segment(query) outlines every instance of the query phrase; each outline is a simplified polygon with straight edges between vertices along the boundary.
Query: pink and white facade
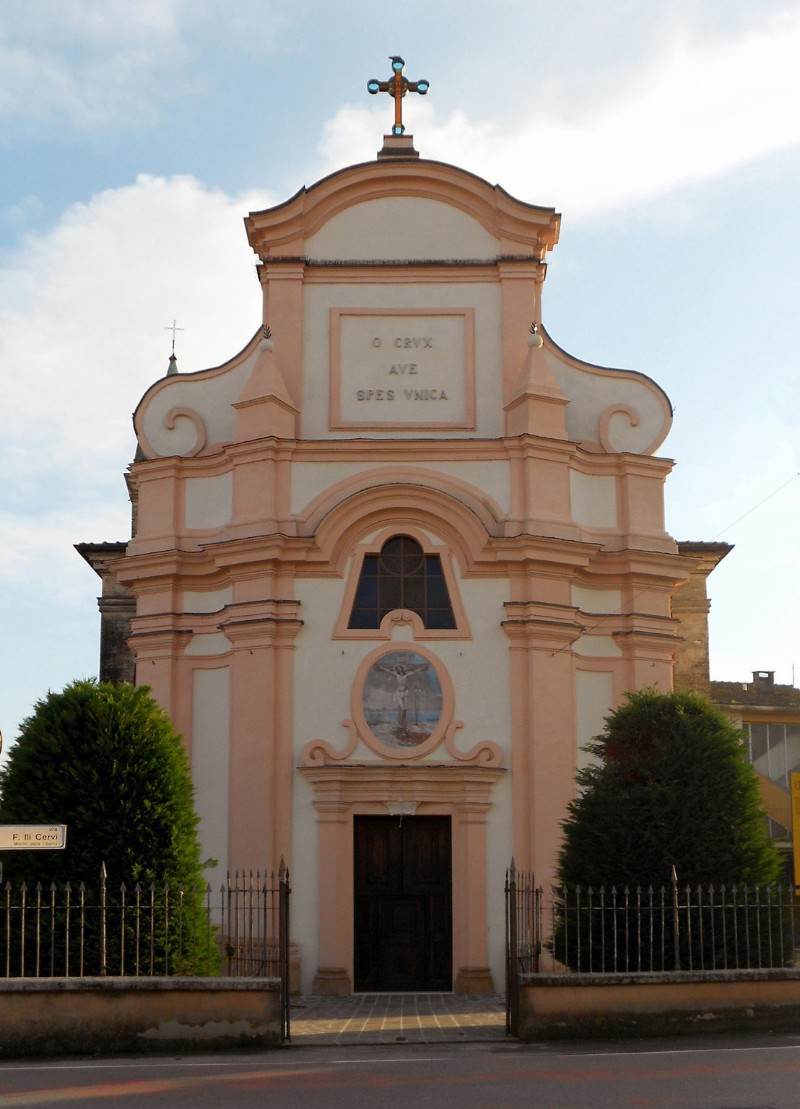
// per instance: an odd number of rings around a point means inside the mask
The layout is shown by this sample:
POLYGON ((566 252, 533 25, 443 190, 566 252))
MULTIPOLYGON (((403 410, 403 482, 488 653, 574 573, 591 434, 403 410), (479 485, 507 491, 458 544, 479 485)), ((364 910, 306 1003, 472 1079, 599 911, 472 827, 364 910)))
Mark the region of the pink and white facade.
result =
POLYGON ((676 634, 669 601, 687 566, 664 527, 663 490, 671 463, 655 454, 670 428, 671 410, 665 394, 644 375, 596 367, 568 356, 540 329, 545 257, 558 240, 559 215, 530 205, 453 166, 420 160, 407 138, 389 138, 375 162, 346 168, 244 223, 259 264, 267 338, 260 332, 229 363, 197 373, 164 377, 148 390, 134 414, 139 451, 130 473, 139 506, 136 532, 112 572, 136 596, 131 640, 138 682, 148 684, 185 738, 195 783, 204 851, 225 868, 274 868, 284 857, 292 873, 292 938, 299 952, 303 990, 346 993, 354 989, 442 988, 479 993, 503 982, 503 874, 511 858, 546 884, 552 874, 581 748, 627 689, 671 686, 676 634), (416 824, 436 832, 403 847, 394 830, 416 824), (406 975, 404 959, 420 948, 422 961, 406 975))

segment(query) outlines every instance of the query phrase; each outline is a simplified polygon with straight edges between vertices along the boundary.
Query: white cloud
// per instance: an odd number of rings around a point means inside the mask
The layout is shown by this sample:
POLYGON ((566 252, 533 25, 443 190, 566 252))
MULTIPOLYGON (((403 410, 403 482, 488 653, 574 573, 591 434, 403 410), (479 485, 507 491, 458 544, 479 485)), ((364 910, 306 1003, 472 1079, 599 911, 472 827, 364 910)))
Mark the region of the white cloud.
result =
POLYGON ((0 117, 51 122, 67 120, 85 129, 117 120, 122 109, 128 115, 134 105, 130 99, 136 91, 135 110, 140 119, 151 110, 145 80, 172 58, 173 65, 182 52, 178 22, 187 0, 137 0, 136 5, 120 0, 33 0, 23 5, 16 5, 13 13, 6 12, 0 31, 0 117))
POLYGON ((234 197, 208 191, 189 177, 167 179, 141 176, 134 185, 101 193, 86 204, 72 205, 52 234, 29 238, 0 271, 0 357, 3 367, 4 436, 0 445, 0 462, 22 488, 37 488, 39 497, 68 481, 108 483, 132 457, 134 441, 129 416, 145 389, 166 370, 171 336, 164 330, 174 316, 184 330, 178 333, 177 350, 181 370, 197 370, 227 359, 254 333, 260 322, 260 291, 241 220, 248 211, 271 203, 266 193, 234 197))
MULTIPOLYGON (((414 102, 405 109, 408 130, 424 133, 422 156, 466 166, 483 175, 490 165, 492 177, 518 196, 539 203, 558 203, 575 221, 665 194, 685 184, 727 172, 747 161, 800 142, 800 65, 800 12, 796 8, 773 17, 735 37, 703 42, 676 28, 656 53, 643 60, 606 96, 600 87, 592 104, 583 103, 579 111, 568 99, 561 109, 549 98, 546 118, 535 104, 507 125, 472 121, 460 110, 442 121, 431 102, 414 102)), ((387 129, 388 108, 383 104, 369 108, 343 107, 327 127, 321 147, 328 173, 347 161, 374 158, 376 128, 387 129)))
POLYGON ((0 580, 11 586, 34 582, 57 581, 59 605, 75 601, 82 603, 88 586, 99 591, 99 583, 74 551, 74 543, 88 540, 126 538, 130 532, 130 507, 126 504, 125 489, 120 476, 119 493, 116 503, 106 500, 89 503, 76 499, 64 510, 55 506, 33 520, 11 513, 0 513, 0 528, 4 537, 0 558, 0 580))
POLYGON ((59 688, 72 677, 96 672, 98 619, 93 601, 100 584, 72 547, 80 541, 124 540, 130 533, 130 511, 123 476, 136 446, 129 416, 146 388, 165 372, 172 339, 166 328, 174 317, 185 330, 178 333, 177 351, 182 372, 224 362, 250 338, 261 322, 260 292, 242 223, 243 215, 273 203, 264 192, 236 196, 207 190, 191 177, 165 179, 143 176, 130 186, 101 193, 86 204, 73 205, 50 234, 30 238, 0 265, 0 358, 4 434, 0 438, 0 603, 9 650, 0 669, 0 725, 10 739, 15 724, 47 687, 59 688))
POLYGON ((0 115, 9 125, 54 125, 88 131, 100 128, 119 130, 122 125, 137 126, 158 122, 167 102, 203 84, 211 51, 226 46, 250 55, 254 48, 253 27, 260 24, 268 28, 258 41, 261 52, 269 47, 283 21, 270 15, 270 5, 260 0, 241 0, 234 6, 213 0, 74 0, 31 0, 4 7, 0 30, 0 115))
POLYGON ((88 203, 71 206, 51 234, 30 237, 17 252, 0 260, 0 409, 3 413, 3 434, 0 438, 0 603, 9 650, 0 669, 0 725, 10 741, 17 723, 46 688, 59 688, 71 678, 96 672, 99 621, 94 603, 100 583, 72 547, 78 541, 124 540, 130 533, 130 511, 123 476, 136 446, 129 416, 146 388, 165 372, 172 339, 167 327, 174 316, 184 329, 177 336, 180 370, 191 371, 222 362, 241 348, 261 323, 261 295, 242 221, 245 214, 274 202, 265 192, 232 197, 185 177, 167 179, 143 176, 129 186, 100 193, 88 203))

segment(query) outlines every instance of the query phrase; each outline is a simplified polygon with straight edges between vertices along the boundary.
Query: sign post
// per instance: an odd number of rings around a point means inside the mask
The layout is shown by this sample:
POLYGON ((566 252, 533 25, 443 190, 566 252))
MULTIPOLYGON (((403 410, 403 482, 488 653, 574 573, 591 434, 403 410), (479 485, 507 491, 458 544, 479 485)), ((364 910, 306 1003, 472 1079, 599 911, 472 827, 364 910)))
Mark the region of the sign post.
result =
POLYGON ((0 850, 41 850, 64 849, 66 845, 67 826, 63 824, 52 824, 48 825, 0 825, 0 850))
MULTIPOLYGON (((49 825, 0 825, 0 850, 59 850, 66 848, 66 838, 67 828, 66 824, 53 824, 49 825)), ((2 860, 0 863, 0 883, 2 882, 3 872, 2 860)))

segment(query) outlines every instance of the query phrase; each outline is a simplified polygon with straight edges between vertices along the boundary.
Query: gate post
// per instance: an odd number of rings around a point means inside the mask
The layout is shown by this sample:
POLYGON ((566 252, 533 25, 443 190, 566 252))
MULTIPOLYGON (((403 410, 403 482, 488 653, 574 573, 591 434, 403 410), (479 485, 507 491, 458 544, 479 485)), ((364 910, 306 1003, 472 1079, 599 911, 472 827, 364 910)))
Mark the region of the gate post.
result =
POLYGON ((281 1033, 281 1043, 291 1043, 290 1010, 290 944, 289 937, 290 923, 289 900, 290 895, 289 872, 282 857, 279 868, 279 954, 281 1033))
POLYGON ((519 1012, 519 983, 517 917, 517 888, 515 863, 513 857, 506 873, 505 894, 506 916, 506 1033, 512 1035, 517 1035, 519 1012))
POLYGON ((106 917, 107 911, 107 892, 106 888, 107 876, 107 869, 104 860, 101 864, 100 912, 100 967, 99 972, 100 976, 106 976, 107 972, 107 952, 106 948, 107 940, 107 921, 106 917))

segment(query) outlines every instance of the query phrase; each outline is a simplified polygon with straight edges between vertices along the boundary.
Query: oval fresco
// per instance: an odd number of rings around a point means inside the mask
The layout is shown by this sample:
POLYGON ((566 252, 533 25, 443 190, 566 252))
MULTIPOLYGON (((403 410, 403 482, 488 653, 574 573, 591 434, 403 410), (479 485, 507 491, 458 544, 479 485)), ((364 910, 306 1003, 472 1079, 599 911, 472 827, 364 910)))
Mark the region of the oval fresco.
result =
POLYGON ((395 650, 383 654, 372 664, 365 678, 362 695, 362 710, 370 731, 384 745, 400 749, 416 747, 426 742, 434 732, 441 717, 443 700, 440 680, 431 662, 412 650, 395 650))

